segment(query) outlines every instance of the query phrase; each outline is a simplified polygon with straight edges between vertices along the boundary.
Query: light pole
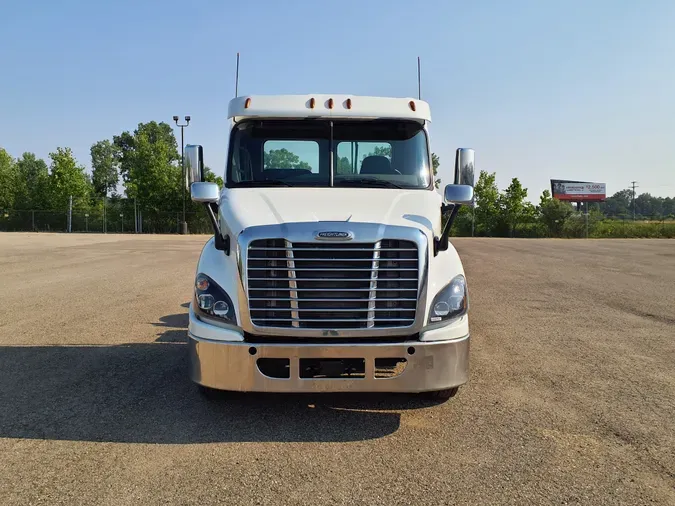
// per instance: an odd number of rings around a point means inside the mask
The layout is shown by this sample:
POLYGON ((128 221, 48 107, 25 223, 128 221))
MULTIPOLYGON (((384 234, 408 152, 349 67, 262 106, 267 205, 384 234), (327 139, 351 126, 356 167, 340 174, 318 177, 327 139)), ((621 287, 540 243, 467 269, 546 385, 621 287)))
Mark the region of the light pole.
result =
POLYGON ((185 124, 179 124, 179 116, 172 116, 175 123, 181 130, 181 157, 182 179, 181 183, 182 189, 182 194, 183 210, 182 221, 180 225, 180 233, 184 235, 188 233, 186 218, 186 209, 185 190, 186 182, 184 162, 184 128, 188 126, 190 121, 190 116, 184 116, 185 124))

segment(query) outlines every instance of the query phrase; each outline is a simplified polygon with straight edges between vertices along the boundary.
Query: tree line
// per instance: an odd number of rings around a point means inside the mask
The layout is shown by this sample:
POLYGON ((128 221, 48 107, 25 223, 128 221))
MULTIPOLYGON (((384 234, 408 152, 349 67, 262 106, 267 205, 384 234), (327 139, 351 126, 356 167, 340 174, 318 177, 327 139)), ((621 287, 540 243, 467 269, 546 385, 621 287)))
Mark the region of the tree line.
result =
MULTIPOLYGON (((176 212, 183 209, 183 190, 179 148, 172 128, 168 123, 153 121, 139 124, 133 132, 124 131, 110 139, 99 140, 90 147, 91 175, 75 158, 69 147, 57 147, 45 161, 28 152, 15 159, 0 146, 0 210, 31 211, 40 211, 41 226, 32 228, 58 230, 63 228, 64 213, 69 209, 72 196, 72 210, 77 216, 86 215, 94 225, 104 218, 113 223, 112 231, 131 230, 134 222, 124 224, 138 213, 144 213, 147 232, 175 232, 176 212), (124 191, 118 193, 120 183, 124 191)), ((186 202, 186 213, 195 224, 194 230, 208 231, 208 222, 200 206, 187 197, 186 202)), ((13 229, 28 228, 26 214, 14 213, 16 222, 13 229)), ((206 180, 222 184, 222 179, 205 167, 206 180)))
POLYGON ((588 214, 578 211, 569 203, 552 198, 550 190, 544 190, 536 204, 527 200, 528 190, 524 188, 518 178, 513 178, 505 191, 500 191, 496 183, 496 172, 481 171, 474 188, 475 196, 475 208, 463 206, 458 213, 452 232, 457 236, 534 237, 675 237, 675 222, 665 220, 675 220, 675 198, 654 197, 647 193, 640 195, 633 200, 631 190, 622 190, 609 197, 603 202, 590 203, 588 214), (634 205, 636 221, 632 221, 634 205), (643 220, 649 220, 655 223, 650 223, 643 220))
MULTIPOLYGON (((123 195, 117 192, 118 184, 122 182, 124 197, 142 202, 144 209, 155 211, 174 210, 182 208, 182 174, 178 147, 172 127, 168 123, 151 121, 147 123, 140 123, 134 132, 125 131, 111 139, 100 140, 90 147, 92 174, 87 173, 84 166, 76 160, 70 147, 59 147, 50 153, 48 162, 37 157, 32 153, 24 153, 16 160, 0 146, 0 209, 35 210, 66 210, 69 205, 69 198, 73 196, 73 207, 78 210, 91 209, 103 198, 118 199, 123 195)), ((222 183, 222 179, 215 175, 206 167, 207 180, 222 183)))

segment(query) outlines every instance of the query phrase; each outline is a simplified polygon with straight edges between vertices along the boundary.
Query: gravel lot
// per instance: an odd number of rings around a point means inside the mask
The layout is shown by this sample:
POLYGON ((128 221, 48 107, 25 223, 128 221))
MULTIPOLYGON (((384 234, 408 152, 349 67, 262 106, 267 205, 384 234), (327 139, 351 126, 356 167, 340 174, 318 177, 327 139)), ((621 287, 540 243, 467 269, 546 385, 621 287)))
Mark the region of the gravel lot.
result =
POLYGON ((465 263, 471 296, 472 378, 454 399, 442 404, 428 404, 412 396, 332 395, 240 395, 209 403, 186 378, 185 351, 186 314, 197 257, 207 237, 21 234, 0 235, 0 505, 15 504, 309 504, 675 504, 675 240, 531 240, 463 239, 454 241, 465 263))

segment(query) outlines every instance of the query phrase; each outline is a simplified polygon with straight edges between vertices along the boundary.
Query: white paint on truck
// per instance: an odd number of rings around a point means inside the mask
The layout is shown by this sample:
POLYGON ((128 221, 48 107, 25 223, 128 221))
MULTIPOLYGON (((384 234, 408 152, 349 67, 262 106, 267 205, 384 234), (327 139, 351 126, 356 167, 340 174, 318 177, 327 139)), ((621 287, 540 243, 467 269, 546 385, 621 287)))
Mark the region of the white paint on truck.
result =
MULTIPOLYGON (((230 102, 231 137, 223 189, 202 181, 201 146, 187 146, 186 160, 193 199, 204 203, 213 220, 214 236, 204 246, 196 268, 194 294, 189 315, 190 378, 206 389, 289 392, 308 391, 353 391, 430 392, 439 397, 451 397, 468 378, 469 359, 468 289, 462 264, 443 227, 442 212, 473 201, 472 186, 451 184, 445 188, 444 199, 434 188, 427 128, 430 120, 429 105, 417 99, 327 95, 242 96, 230 102), (301 159, 311 147, 311 163, 301 159)), ((456 181, 474 180, 472 150, 458 150, 456 181)))

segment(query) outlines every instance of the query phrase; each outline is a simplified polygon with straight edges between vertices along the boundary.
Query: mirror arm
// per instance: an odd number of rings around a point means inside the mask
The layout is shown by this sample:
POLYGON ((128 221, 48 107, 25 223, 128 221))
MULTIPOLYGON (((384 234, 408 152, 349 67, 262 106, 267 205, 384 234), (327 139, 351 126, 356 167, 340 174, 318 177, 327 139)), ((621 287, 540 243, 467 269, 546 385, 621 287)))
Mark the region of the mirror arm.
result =
POLYGON ((218 210, 218 205, 214 203, 205 203, 205 206, 214 231, 215 243, 215 248, 225 252, 225 254, 229 256, 230 252, 230 239, 229 235, 223 238, 217 218, 218 210))
POLYGON ((434 238, 434 256, 437 256, 439 251, 444 251, 448 249, 449 245, 449 235, 452 225, 459 210, 461 204, 442 204, 441 209, 441 215, 444 216, 448 209, 452 209, 439 238, 434 238))

